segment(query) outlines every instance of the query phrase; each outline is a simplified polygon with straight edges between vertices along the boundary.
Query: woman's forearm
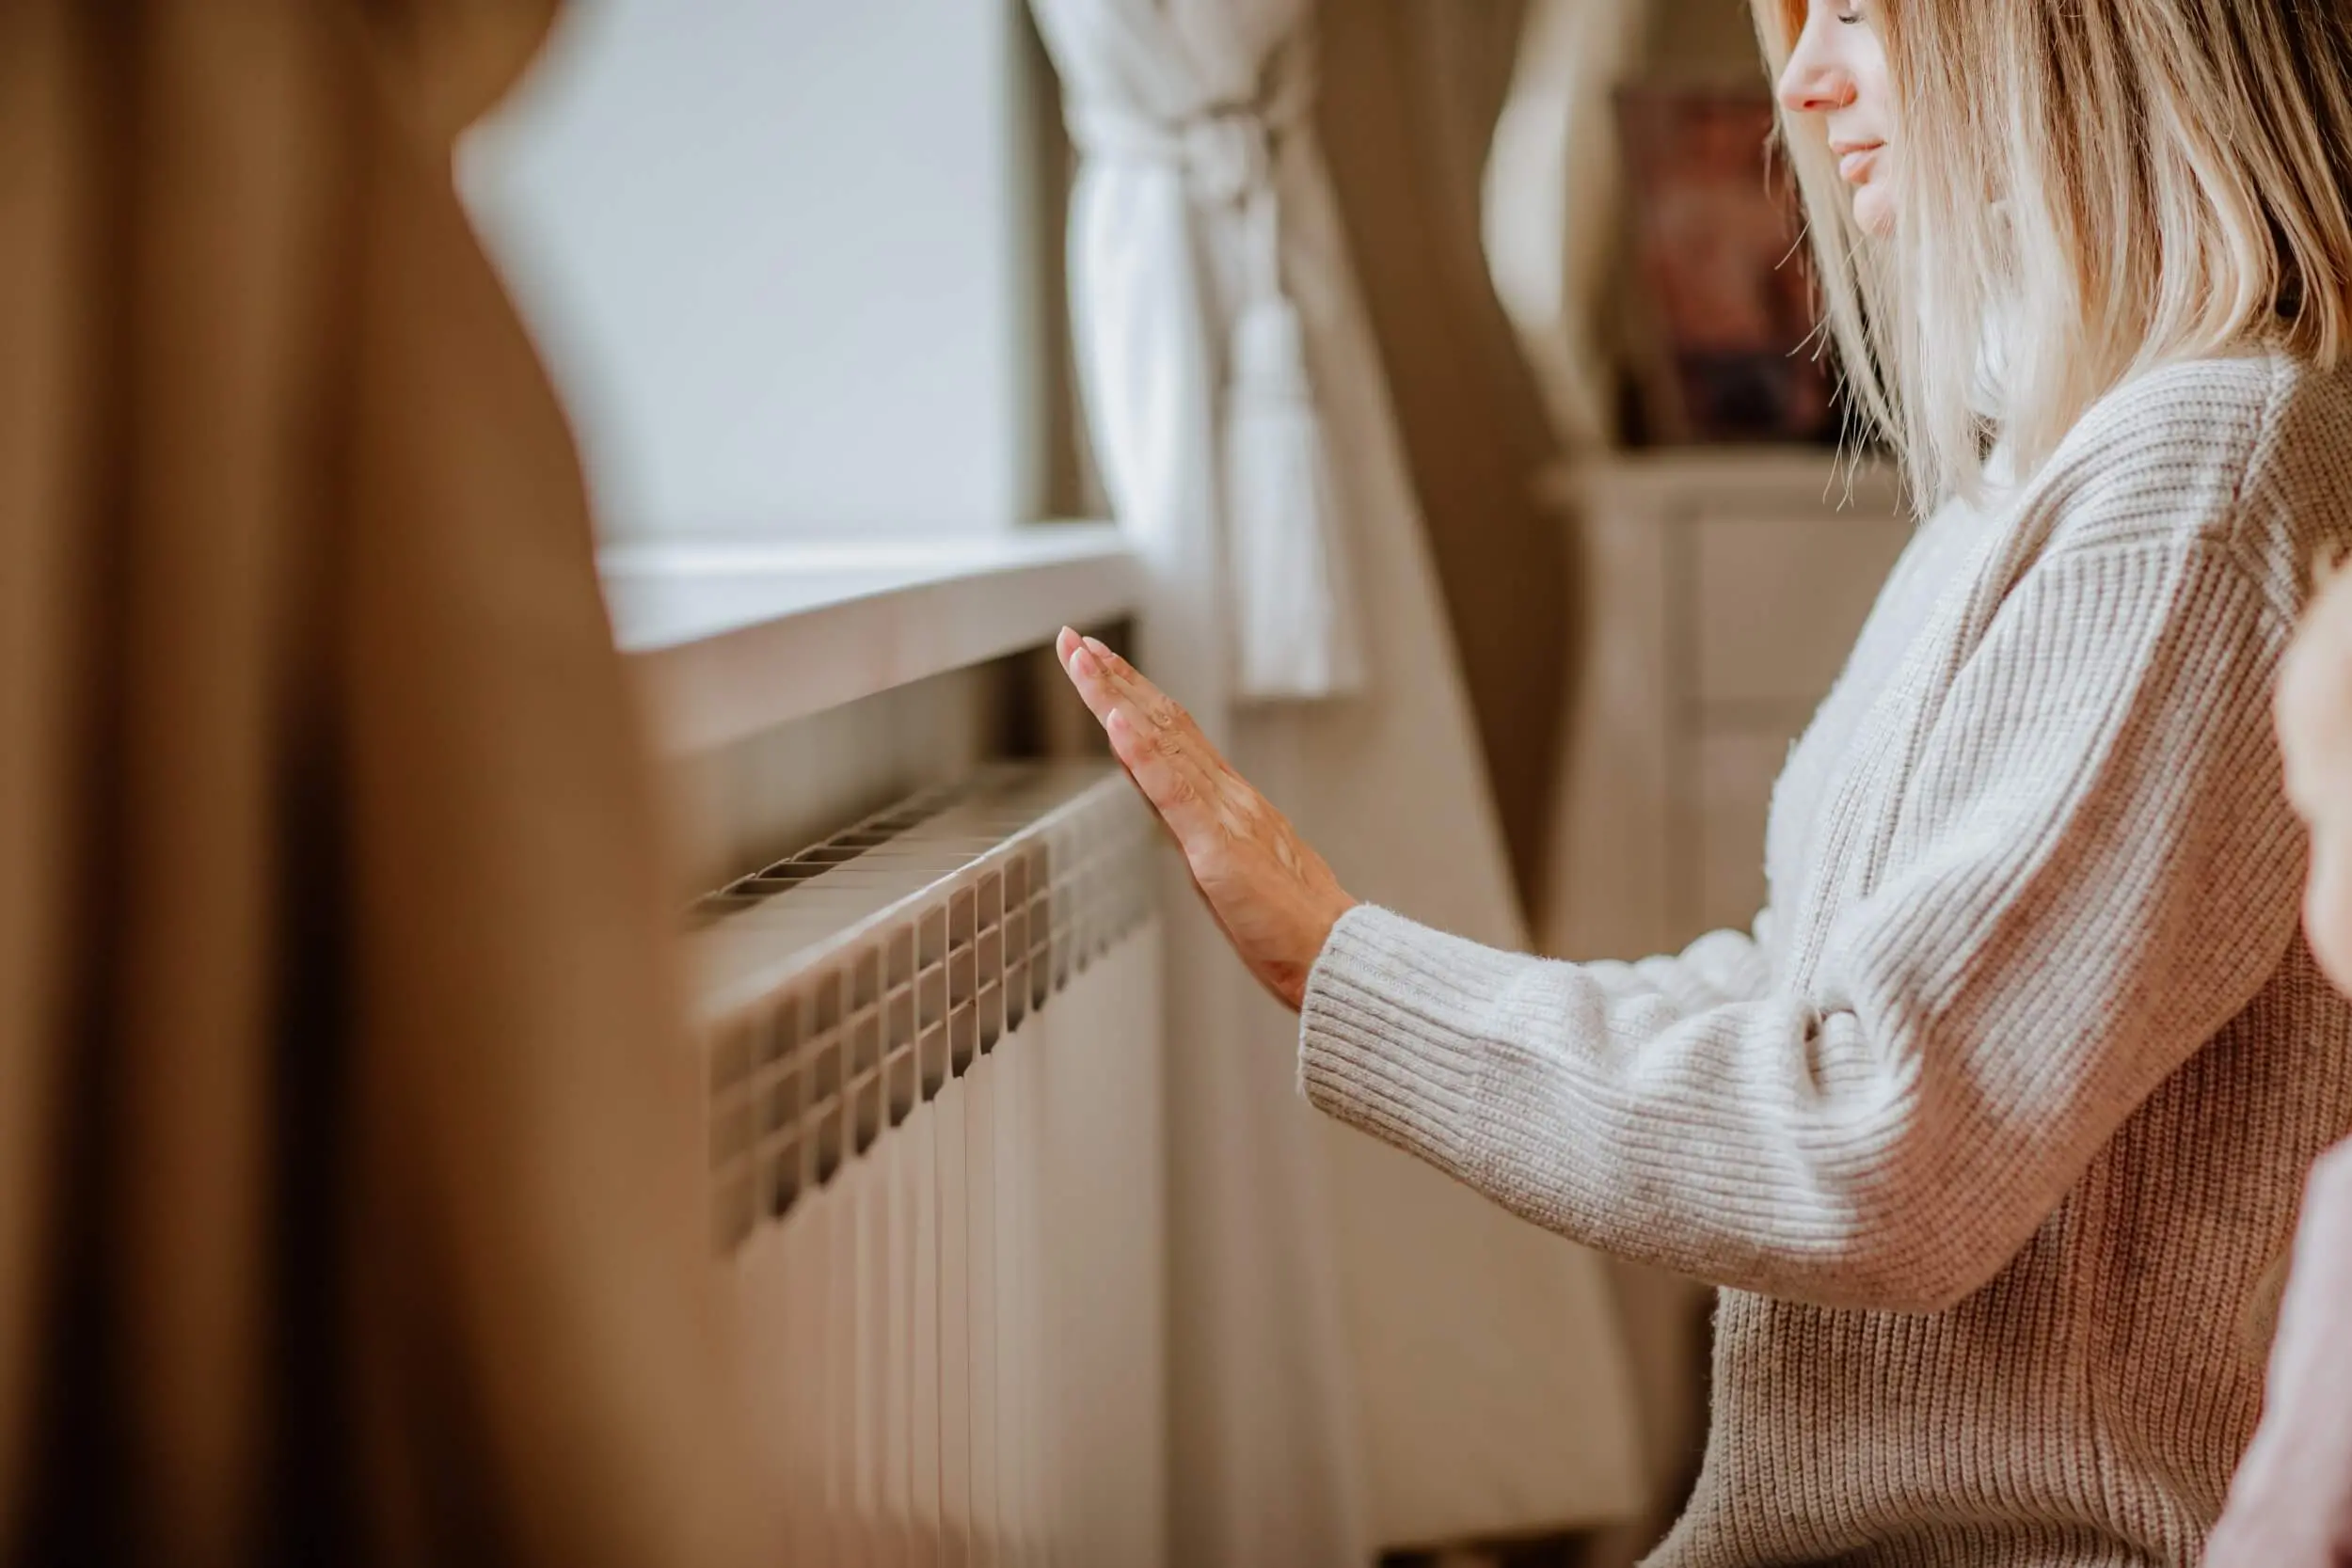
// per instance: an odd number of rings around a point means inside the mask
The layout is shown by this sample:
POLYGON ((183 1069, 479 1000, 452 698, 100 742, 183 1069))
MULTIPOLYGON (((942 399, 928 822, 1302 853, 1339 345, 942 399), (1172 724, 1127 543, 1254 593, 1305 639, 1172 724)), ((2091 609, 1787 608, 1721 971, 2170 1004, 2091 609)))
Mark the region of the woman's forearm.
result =
POLYGON ((1826 1304, 1901 1310, 1933 1309, 1971 1291, 2002 1266, 2109 1130, 2105 1119, 2029 1099, 1994 1053, 1956 1040, 1899 1039, 1912 1025, 1847 1012, 1821 1017, 1788 996, 1710 1002, 1664 971, 1549 962, 1477 946, 1368 907, 1343 919, 1310 985, 1301 1028, 1301 1084, 1318 1107, 1432 1163, 1537 1223, 1597 1248, 1725 1285, 1826 1304), (1970 1057, 1923 1074, 1924 1053, 1970 1057), (1987 1121, 1975 1110, 2008 1100, 2008 1115, 1987 1121))

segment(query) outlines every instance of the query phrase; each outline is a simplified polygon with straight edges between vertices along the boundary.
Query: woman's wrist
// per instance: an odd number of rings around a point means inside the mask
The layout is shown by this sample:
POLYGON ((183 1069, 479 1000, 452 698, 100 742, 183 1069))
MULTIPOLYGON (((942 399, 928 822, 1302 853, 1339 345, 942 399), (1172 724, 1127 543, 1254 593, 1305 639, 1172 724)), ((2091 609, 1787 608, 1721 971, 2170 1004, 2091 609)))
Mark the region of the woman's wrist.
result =
POLYGON ((1359 907, 1359 901, 1340 890, 1318 920, 1303 962, 1295 969, 1295 984, 1279 987, 1293 1010, 1302 1010, 1316 969, 1328 949, 1341 923, 1350 911, 1359 907))

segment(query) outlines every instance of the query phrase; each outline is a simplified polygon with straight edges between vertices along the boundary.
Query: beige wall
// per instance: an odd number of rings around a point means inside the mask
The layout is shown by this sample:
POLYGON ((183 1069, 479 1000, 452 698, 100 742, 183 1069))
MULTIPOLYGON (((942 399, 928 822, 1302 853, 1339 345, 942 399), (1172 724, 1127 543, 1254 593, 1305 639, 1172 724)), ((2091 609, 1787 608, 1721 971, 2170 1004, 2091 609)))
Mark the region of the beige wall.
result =
POLYGON ((1534 906, 1549 807, 1568 640, 1568 581, 1560 535, 1534 505, 1529 484, 1552 447, 1537 395, 1488 280, 1479 240, 1478 196, 1486 146, 1502 99, 1523 9, 1522 0, 1355 0, 1323 8, 1324 87, 1321 124, 1355 260, 1391 391, 1524 905, 1534 906))
POLYGON ((1756 81, 1761 70, 1751 14, 1745 0, 1654 0, 1648 55, 1654 72, 1680 76, 1722 77, 1727 80, 1756 81))

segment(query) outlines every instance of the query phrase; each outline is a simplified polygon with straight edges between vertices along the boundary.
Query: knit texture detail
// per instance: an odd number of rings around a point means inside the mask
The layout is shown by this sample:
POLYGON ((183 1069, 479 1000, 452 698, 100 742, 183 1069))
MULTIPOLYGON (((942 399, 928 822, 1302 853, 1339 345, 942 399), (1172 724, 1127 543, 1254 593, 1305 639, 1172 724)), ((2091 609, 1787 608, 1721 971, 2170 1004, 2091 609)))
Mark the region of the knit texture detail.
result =
POLYGON ((1716 932, 1680 955, 1630 963, 1564 964, 1480 947, 1369 907, 1342 920, 1313 973, 1302 1015, 1300 1082, 1310 1100, 1576 1241, 1719 1283, 1714 1423, 1698 1492, 1655 1568, 1834 1563, 1858 1568, 2041 1568, 2195 1562, 2261 1406, 2265 1269, 2290 1242, 2305 1169, 2352 1125, 2352 1010, 2321 980, 2296 926, 2305 840, 2284 800, 2268 697, 2319 544, 2352 540, 2352 380, 2252 356, 2154 371, 2095 407, 2042 471, 1996 499, 1947 507, 1921 529, 1776 789, 1766 854, 1772 910, 1754 933, 1716 932))

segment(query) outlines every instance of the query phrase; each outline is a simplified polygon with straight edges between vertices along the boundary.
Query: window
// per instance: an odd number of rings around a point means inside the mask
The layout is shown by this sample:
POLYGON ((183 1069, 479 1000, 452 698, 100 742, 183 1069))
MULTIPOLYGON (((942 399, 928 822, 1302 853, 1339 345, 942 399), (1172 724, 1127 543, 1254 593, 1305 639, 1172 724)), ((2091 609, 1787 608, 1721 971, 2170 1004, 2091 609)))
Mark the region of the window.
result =
POLYGON ((603 0, 580 4, 524 87, 460 148, 459 184, 543 351, 577 427, 605 534, 614 541, 966 535, 1033 520, 1044 512, 1052 446, 1060 182, 1052 179, 1051 80, 1019 0, 603 0))

